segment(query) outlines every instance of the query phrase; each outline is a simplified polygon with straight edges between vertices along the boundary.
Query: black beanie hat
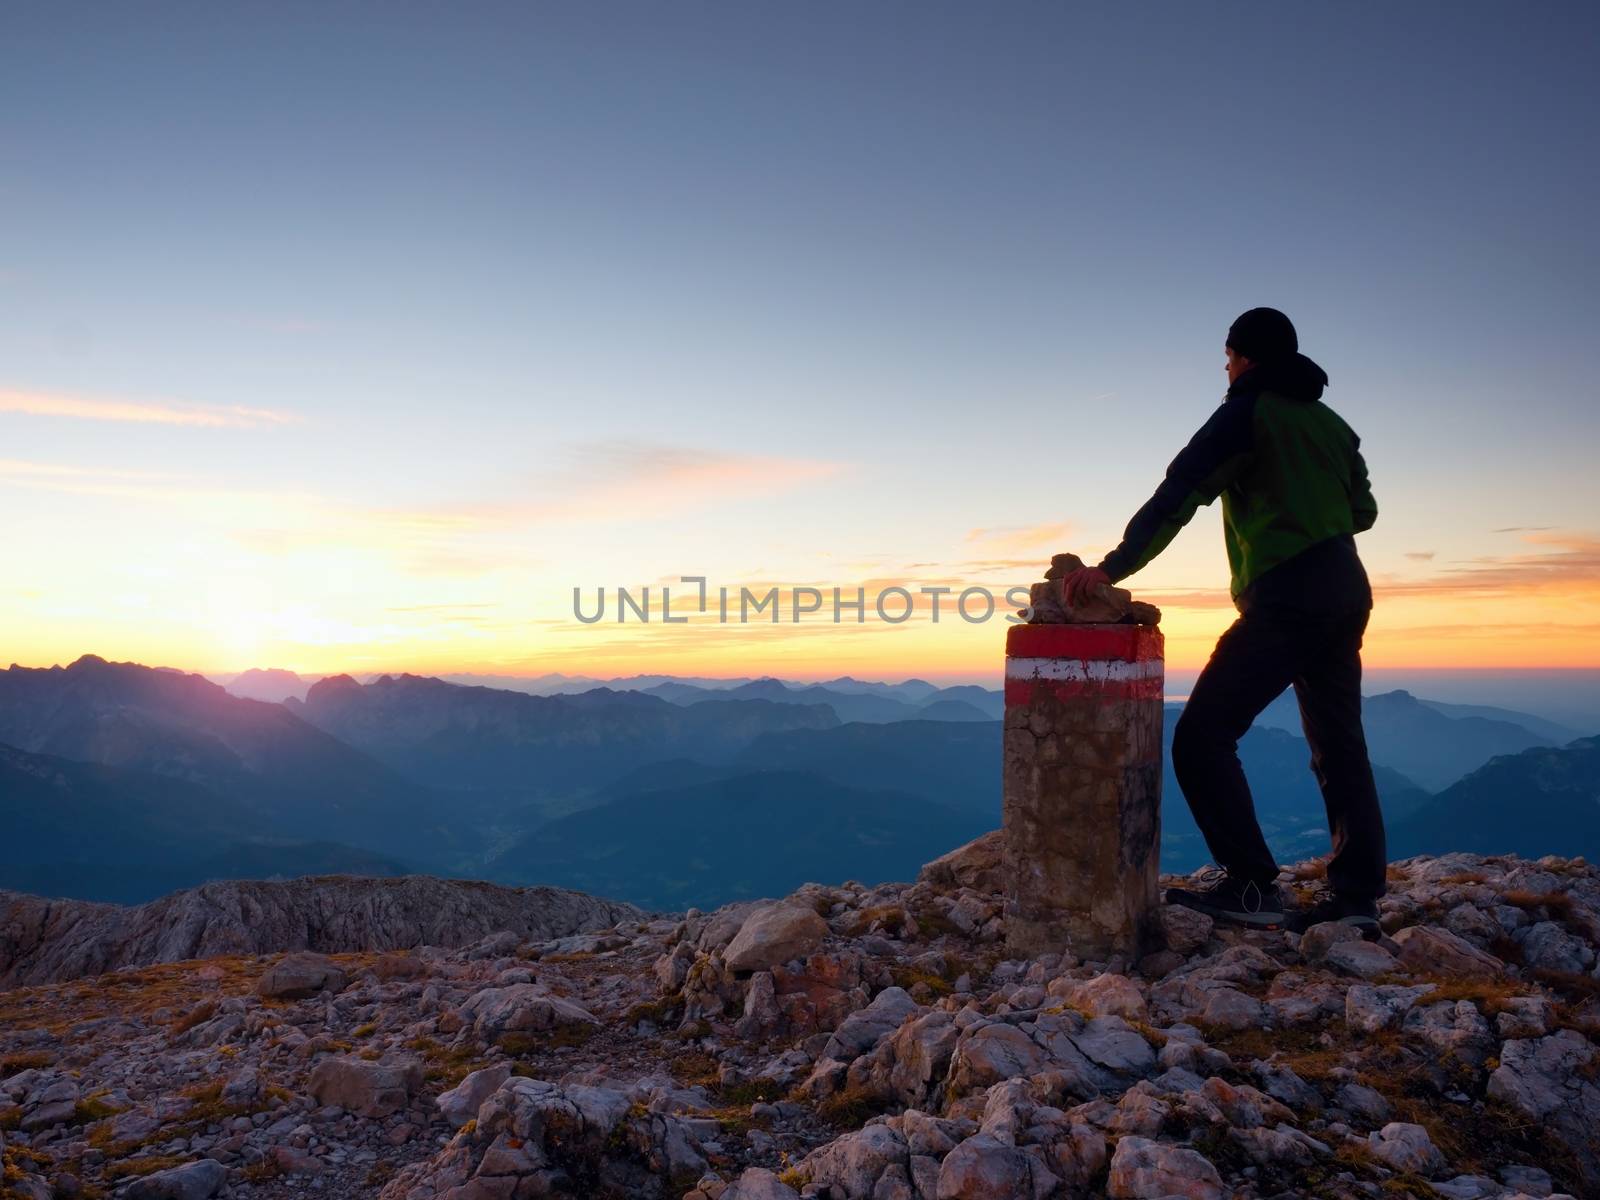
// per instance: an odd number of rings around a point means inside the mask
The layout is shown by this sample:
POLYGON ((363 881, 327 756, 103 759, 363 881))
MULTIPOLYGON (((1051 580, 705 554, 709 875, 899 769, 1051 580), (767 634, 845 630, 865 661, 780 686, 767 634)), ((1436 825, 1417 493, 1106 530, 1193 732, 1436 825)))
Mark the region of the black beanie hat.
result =
POLYGON ((1238 317, 1230 327, 1225 345, 1244 357, 1256 362, 1270 361, 1286 357, 1299 351, 1296 330, 1289 318, 1278 309, 1259 307, 1247 311, 1238 317))

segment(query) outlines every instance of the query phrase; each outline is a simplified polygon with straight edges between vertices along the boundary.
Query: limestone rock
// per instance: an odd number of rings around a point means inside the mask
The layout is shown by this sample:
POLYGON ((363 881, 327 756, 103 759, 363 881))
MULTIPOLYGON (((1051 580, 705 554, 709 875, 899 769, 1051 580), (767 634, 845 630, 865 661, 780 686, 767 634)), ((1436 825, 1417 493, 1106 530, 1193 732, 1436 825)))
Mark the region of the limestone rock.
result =
POLYGON ((815 911, 797 904, 781 902, 756 909, 749 914, 723 954, 723 958, 729 969, 736 972, 767 970, 797 958, 803 958, 819 946, 829 932, 827 924, 815 911))
POLYGON ((877 1123, 845 1134, 808 1155, 798 1167, 813 1185, 833 1188, 844 1197, 871 1197, 876 1184, 890 1165, 909 1166, 909 1154, 904 1137, 886 1123, 877 1123))
POLYGON ((286 955, 266 971, 257 983, 256 993, 264 998, 291 999, 304 999, 323 991, 338 992, 345 988, 348 978, 347 974, 324 955, 304 952, 286 955))
POLYGON ((233 955, 313 950, 324 954, 408 948, 423 945, 454 947, 469 945, 491 932, 510 929, 527 939, 545 939, 644 917, 637 907, 554 887, 515 888, 425 876, 366 878, 335 876, 276 881, 218 881, 132 907, 0 893, 0 988, 73 979, 122 967, 233 955))
POLYGON ((777 1175, 763 1168, 751 1167, 744 1171, 734 1183, 721 1193, 720 1200, 799 1200, 799 1193, 782 1182, 777 1175))
POLYGON ((1495 1043, 1489 1024, 1469 1000, 1414 1006, 1402 1019, 1403 1032, 1427 1044, 1439 1060, 1454 1060, 1475 1067, 1481 1066, 1493 1052, 1495 1043))
POLYGON ((1321 1093, 1288 1066, 1274 1061, 1265 1060, 1254 1063, 1253 1072, 1267 1095, 1292 1109, 1319 1111, 1323 1106, 1321 1093))
POLYGON ((1047 991, 1048 995, 1059 997, 1062 1001, 1092 1017, 1114 1015, 1135 1020, 1145 1020, 1149 1014, 1144 996, 1133 982, 1125 976, 1112 973, 1102 973, 1088 980, 1078 981, 1065 978, 1052 981, 1047 991))
POLYGON ((1030 1163, 1028 1158, 1012 1145, 1004 1143, 987 1133, 979 1133, 963 1141, 945 1157, 939 1171, 936 1200, 1013 1200, 1032 1194, 1030 1163))
POLYGON ((1266 1006, 1275 1025, 1287 1027, 1321 1024, 1328 1018, 1345 1012, 1347 987, 1322 979, 1309 979, 1297 972, 1286 971, 1274 978, 1267 995, 1266 1006))
POLYGON ((984 834, 928 863, 921 868, 917 879, 950 889, 966 887, 980 892, 999 893, 1005 889, 1002 865, 1003 847, 1003 830, 997 829, 984 834))
POLYGON ((473 994, 455 1013, 452 1023, 468 1026, 484 1041, 492 1041, 507 1033, 545 1031, 564 1025, 597 1024, 595 1017, 585 1009, 570 1000, 550 994, 541 985, 524 983, 498 988, 487 988, 473 994))
POLYGON ((1548 1032, 1555 1019, 1554 1007, 1548 998, 1542 995, 1515 996, 1506 1001, 1505 1008, 1495 1016, 1496 1033, 1503 1039, 1527 1039, 1540 1037, 1548 1032))
POLYGON ((920 1011, 920 1007, 901 987, 889 987, 879 993, 870 1004, 848 1016, 830 1036, 822 1056, 848 1062, 870 1050, 884 1037, 896 1029, 911 1015, 920 1011))
POLYGON ((484 1102, 475 1125, 459 1134, 436 1158, 403 1169, 383 1187, 382 1200, 403 1200, 410 1196, 448 1195, 463 1200, 572 1193, 576 1179, 593 1178, 601 1191, 649 1200, 665 1200, 671 1179, 700 1178, 707 1166, 691 1121, 669 1113, 643 1111, 620 1089, 575 1084, 559 1085, 541 1080, 513 1076, 484 1102))
POLYGON ((1274 1127, 1234 1128, 1229 1131, 1229 1137, 1252 1160, 1259 1165, 1279 1170, 1309 1167, 1318 1157, 1331 1154, 1332 1148, 1287 1124, 1281 1123, 1274 1127))
POLYGON ((458 1128, 475 1118, 482 1103, 511 1077, 511 1066, 506 1062, 472 1072, 455 1087, 441 1094, 435 1104, 453 1128, 458 1128))
POLYGON ((1364 1033, 1372 1033, 1397 1026, 1411 1006, 1433 989, 1432 985, 1407 986, 1395 985, 1355 985, 1350 988, 1346 998, 1345 1019, 1352 1028, 1364 1033))
POLYGON ((1366 979, 1374 979, 1397 971, 1399 964, 1391 953, 1378 944, 1357 939, 1344 941, 1329 947, 1323 961, 1325 966, 1344 974, 1366 979))
MULTIPOLYGON (((265 1001, 254 989, 274 961, 229 956, 8 993, 0 1032, 0 1141, 18 1200, 151 1194, 215 1172, 188 1160, 213 1159, 229 1176, 214 1193, 359 1195, 386 1200, 513 1200, 536 1195, 608 1195, 670 1200, 935 1200, 939 1195, 1051 1200, 1088 1195, 1215 1194, 1216 1181, 1183 1153, 1214 1159, 1231 1199, 1412 1188, 1422 1171, 1449 1200, 1600 1194, 1600 1042, 1585 1034, 1587 979, 1514 967, 1488 985, 1457 986, 1401 961, 1408 988, 1351 973, 1370 969, 1362 942, 1333 927, 1297 938, 1201 927, 1187 957, 1164 949, 1159 971, 1120 959, 1083 966, 1061 946, 999 959, 922 914, 936 911, 975 933, 996 917, 997 894, 897 882, 803 887, 786 903, 829 915, 825 949, 737 977, 721 956, 758 905, 621 922, 604 932, 539 941, 486 934, 455 949, 417 947, 403 972, 343 961, 345 987, 265 1001), (1430 1110, 1445 1121, 1487 1102, 1467 1144, 1427 1141, 1396 1122, 1430 1110), (181 1174, 117 1179, 121 1142, 181 1174), (559 1018, 557 1000, 584 1026, 575 1036, 502 1036, 559 1018), (684 964, 684 988, 661 999, 654 966, 663 955, 684 964), (436 1101, 416 1076, 423 1063, 430 1075, 479 1067, 436 1101), (894 979, 961 975, 951 990, 927 987, 923 1006, 894 979), (1207 1014, 1260 1019, 1237 1036, 1203 1024, 1207 1014), (504 962, 508 947, 537 960, 504 962), (392 1163, 387 1182, 366 1174, 392 1163)), ((1581 862, 1455 855, 1393 863, 1383 913, 1390 930, 1425 919, 1477 949, 1515 938, 1521 955, 1571 964, 1600 904, 1600 871, 1581 862)), ((1460 947, 1426 932, 1379 944, 1420 954, 1460 947)), ((0 923, 1 959, 33 934, 0 923)))
POLYGON ((1508 1187, 1517 1192, 1536 1197, 1549 1196, 1553 1190, 1553 1183, 1549 1173, 1540 1168, 1521 1164, 1509 1164, 1500 1168, 1498 1173, 1502 1182, 1508 1187))
POLYGON ((1489 979, 1504 976, 1505 963, 1445 929, 1432 926, 1412 926, 1396 932, 1393 940, 1401 947, 1400 961, 1406 968, 1418 974, 1473 979, 1489 979))
MULTIPOLYGON (((1082 1029, 1067 1035, 1075 1049, 1091 1062, 1116 1076, 1131 1078, 1146 1075, 1155 1067, 1156 1056, 1148 1041, 1119 1016, 1108 1015, 1091 1018, 1082 1029)), ((1035 1028, 1047 1030, 1047 1021, 1042 1019, 1035 1028)), ((1046 1043, 1056 1048, 1060 1043, 1048 1039, 1046 1043)))
POLYGON ((1390 1105, 1383 1095, 1374 1089, 1355 1083, 1346 1083, 1334 1094, 1334 1103, 1345 1112, 1369 1125, 1379 1125, 1387 1122, 1390 1112, 1390 1105))
POLYGON ((1432 1142, 1426 1130, 1420 1125, 1398 1122, 1391 1122, 1368 1136, 1369 1148, 1374 1156, 1396 1171, 1416 1173, 1428 1178, 1439 1172, 1447 1163, 1443 1155, 1432 1142))
POLYGON ((1056 554, 1045 574, 1045 580, 1031 586, 1032 623, 1056 624, 1063 623, 1134 623, 1153 626, 1159 624, 1160 610, 1153 605, 1133 600, 1130 591, 1110 585, 1101 585, 1096 596, 1083 605, 1073 606, 1065 600, 1061 580, 1085 565, 1078 556, 1071 554, 1056 554))
POLYGON ((278 1145, 272 1147, 268 1153, 267 1158, 280 1174, 292 1176, 298 1175, 307 1176, 321 1175, 324 1170, 324 1163, 314 1155, 289 1145, 278 1145))
POLYGON ((1193 1149, 1160 1143, 1144 1137, 1124 1136, 1119 1140, 1111 1161, 1106 1193, 1115 1200, 1164 1200, 1169 1197, 1182 1197, 1186 1200, 1222 1200, 1226 1193, 1218 1171, 1208 1159, 1193 1149))
POLYGON ((1242 1030, 1261 1026, 1265 1021, 1265 1009, 1262 1003, 1235 986, 1235 981, 1196 973, 1165 979, 1151 990, 1151 1008, 1163 1020, 1196 1022, 1203 1025, 1242 1030))
POLYGON ((466 949, 465 954, 469 961, 504 958, 515 954, 523 940, 515 933, 508 930, 501 930, 489 934, 466 949))
POLYGON ((1212 917, 1181 905, 1164 905, 1158 909, 1158 919, 1162 935, 1167 947, 1178 954, 1186 956, 1194 953, 1203 947, 1211 938, 1215 924, 1212 917))
POLYGON ((659 958, 654 965, 653 970, 662 993, 669 994, 678 992, 683 988, 691 966, 696 959, 696 952, 692 943, 686 941, 679 943, 670 951, 659 958))
POLYGON ((1519 942, 1523 957, 1529 967, 1575 974, 1586 972, 1595 962, 1595 951, 1590 945, 1552 921, 1544 921, 1531 926, 1521 938, 1519 942))
POLYGON ((750 980, 745 990, 743 1013, 735 1025, 735 1033, 741 1037, 754 1040, 770 1036, 776 1032, 782 1023, 783 1013, 778 1005, 774 977, 770 971, 756 971, 750 980))
POLYGON ((227 1169, 215 1159, 203 1159, 198 1161, 156 1172, 138 1179, 123 1194, 126 1200, 205 1200, 216 1195, 226 1181, 227 1169))
POLYGON ((988 1088, 991 1084, 1016 1077, 1034 1075, 1051 1063, 1051 1055, 1018 1027, 1004 1023, 993 1023, 978 1028, 961 1038, 951 1062, 949 1084, 952 1094, 959 1095, 988 1088))
POLYGON ((1593 1138, 1593 1131, 1600 1126, 1600 1079, 1596 1079, 1600 1050, 1574 1030, 1564 1030, 1541 1038, 1509 1040, 1501 1047, 1500 1064, 1490 1075, 1486 1094, 1492 1099, 1502 1101, 1539 1123, 1577 1155, 1589 1185, 1600 1189, 1600 1150, 1593 1138))
POLYGON ((74 1081, 61 1079, 40 1090, 29 1094, 19 1126, 24 1133, 33 1133, 47 1130, 58 1124, 69 1124, 74 1122, 81 1089, 74 1081))
POLYGON ((1338 945, 1362 940, 1362 933, 1351 925, 1336 920, 1316 924, 1308 928, 1300 936, 1299 951, 1307 963, 1315 965, 1323 962, 1332 948, 1338 945))
POLYGON ((703 916, 692 918, 685 922, 685 933, 695 949, 708 954, 722 954, 752 913, 770 903, 752 900, 731 903, 703 916))
POLYGON ((322 1060, 311 1073, 308 1086, 311 1095, 321 1104, 338 1106, 366 1118, 382 1118, 405 1108, 422 1083, 423 1071, 421 1063, 414 1059, 398 1059, 387 1062, 374 1062, 357 1058, 338 1057, 322 1060))
POLYGON ((906 1022, 865 1055, 856 1059, 848 1068, 848 1083, 867 1094, 880 1097, 911 1108, 924 1107, 931 1103, 943 1085, 962 1032, 953 1015, 946 1011, 936 1010, 906 1022))

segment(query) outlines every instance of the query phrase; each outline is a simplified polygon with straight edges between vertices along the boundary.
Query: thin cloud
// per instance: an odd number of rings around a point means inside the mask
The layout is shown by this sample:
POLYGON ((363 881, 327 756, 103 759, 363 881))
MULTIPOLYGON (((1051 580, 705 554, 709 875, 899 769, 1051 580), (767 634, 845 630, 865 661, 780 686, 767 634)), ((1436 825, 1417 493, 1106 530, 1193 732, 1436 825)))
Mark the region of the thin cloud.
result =
POLYGON ((447 613, 470 609, 492 609, 501 607, 501 605, 492 603, 461 603, 459 604, 441 604, 398 606, 387 607, 384 611, 391 612, 410 612, 447 613))
POLYGON ((545 478, 537 493, 524 499, 470 506, 463 513, 488 524, 511 524, 549 520, 578 521, 654 518, 737 500, 742 502, 826 481, 845 469, 844 464, 821 460, 745 454, 621 439, 578 444, 570 448, 568 465, 545 478))
POLYGON ((43 463, 20 460, 0 460, 0 485, 69 494, 117 497, 160 504, 185 504, 206 503, 214 513, 221 513, 223 505, 252 505, 274 512, 292 504, 309 509, 315 498, 284 491, 258 491, 214 486, 181 474, 66 464, 43 463))
POLYGON ((999 558, 1014 558, 1026 551, 1040 549, 1052 549, 1052 553, 1061 552, 1060 547, 1073 535, 1074 527, 1067 523, 1045 523, 1025 526, 974 528, 967 533, 966 540, 979 545, 990 554, 999 558))
POLYGON ((1477 622, 1419 624, 1385 628, 1381 631, 1385 637, 1398 641, 1419 641, 1444 638, 1488 642, 1496 645, 1511 639, 1562 640, 1582 639, 1600 634, 1600 622, 1567 622, 1545 621, 1487 625, 1477 622))
POLYGON ((1431 561, 1436 557, 1436 552, 1431 551, 1425 552, 1406 552, 1405 557, 1410 560, 1422 562, 1431 561))
POLYGON ((5 390, 0 390, 0 412, 73 419, 124 423, 157 424, 202 428, 260 428, 294 423, 301 419, 296 415, 277 411, 236 406, 207 406, 5 390))
MULTIPOLYGON (((1532 546, 1550 546, 1554 550, 1501 556, 1480 556, 1442 569, 1430 576, 1414 580, 1374 577, 1372 587, 1380 603, 1386 599, 1405 598, 1518 597, 1564 588, 1587 588, 1600 586, 1600 539, 1584 534, 1548 534, 1534 532, 1522 539, 1532 546)), ((1164 608, 1224 608, 1233 605, 1228 591, 1170 591, 1134 588, 1138 597, 1164 608)), ((1432 561, 1437 552, 1410 552, 1405 557, 1419 561, 1432 561)))
POLYGON ((1153 604, 1163 609, 1204 609, 1233 608, 1232 595, 1225 589, 1203 590, 1176 590, 1142 589, 1133 587, 1136 598, 1153 604))
POLYGON ((149 482, 169 481, 177 477, 167 473, 113 468, 83 467, 65 464, 53 464, 0 458, 0 479, 32 481, 61 481, 65 482, 111 480, 149 482))
POLYGON ((1600 539, 1590 534, 1566 533, 1557 534, 1538 530, 1528 532, 1522 539, 1531 546, 1554 548, 1546 551, 1497 556, 1479 556, 1451 566, 1430 577, 1414 581, 1378 581, 1374 587, 1385 597, 1500 596, 1536 594, 1553 589, 1600 586, 1600 539))

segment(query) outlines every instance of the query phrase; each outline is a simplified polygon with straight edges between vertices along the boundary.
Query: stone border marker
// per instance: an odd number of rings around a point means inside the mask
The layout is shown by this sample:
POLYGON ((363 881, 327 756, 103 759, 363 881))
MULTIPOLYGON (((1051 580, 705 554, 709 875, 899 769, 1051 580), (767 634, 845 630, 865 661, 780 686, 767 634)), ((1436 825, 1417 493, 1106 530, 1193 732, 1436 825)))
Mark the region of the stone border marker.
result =
POLYGON ((1127 624, 1024 624, 1008 630, 1003 757, 1003 830, 1008 952, 1021 958, 1068 950, 1082 960, 1133 959, 1142 953, 1158 902, 1164 670, 1162 633, 1154 626, 1127 624))

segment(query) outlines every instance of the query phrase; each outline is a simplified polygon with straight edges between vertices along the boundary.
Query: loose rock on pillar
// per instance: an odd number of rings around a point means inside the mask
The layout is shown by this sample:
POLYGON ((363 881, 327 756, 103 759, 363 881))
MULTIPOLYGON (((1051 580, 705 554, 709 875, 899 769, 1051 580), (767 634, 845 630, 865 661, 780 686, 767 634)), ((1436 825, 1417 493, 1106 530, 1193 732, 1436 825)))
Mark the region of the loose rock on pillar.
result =
POLYGON ((1046 583, 1034 586, 1034 623, 1013 626, 1008 632, 1003 763, 1003 830, 1008 951, 1021 957, 1068 950, 1084 961, 1139 956, 1150 932, 1158 899, 1164 667, 1158 609, 1133 601, 1123 589, 1105 588, 1088 609, 1074 610, 1060 601, 1060 577, 1078 563, 1073 556, 1057 555, 1046 583))

